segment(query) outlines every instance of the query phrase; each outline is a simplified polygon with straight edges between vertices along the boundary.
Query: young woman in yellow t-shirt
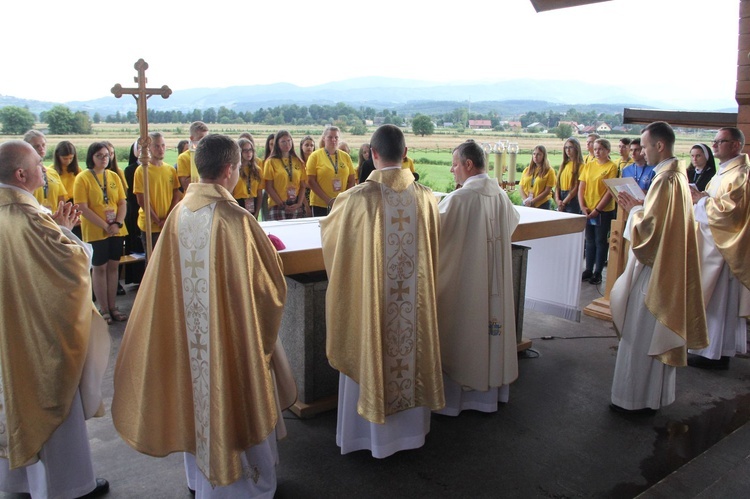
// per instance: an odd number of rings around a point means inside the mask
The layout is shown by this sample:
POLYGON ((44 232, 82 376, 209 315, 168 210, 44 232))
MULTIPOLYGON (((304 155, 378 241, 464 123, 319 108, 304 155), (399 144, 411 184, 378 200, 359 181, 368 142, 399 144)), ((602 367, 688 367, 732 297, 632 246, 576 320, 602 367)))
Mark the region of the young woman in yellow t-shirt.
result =
POLYGON ((69 141, 65 140, 58 143, 54 150, 53 159, 53 166, 59 175, 62 182, 67 192, 68 199, 65 201, 72 201, 75 177, 80 173, 81 169, 78 163, 77 152, 75 146, 69 141))
POLYGON ((257 218, 260 211, 263 187, 263 171, 260 162, 256 156, 254 141, 246 138, 239 138, 238 143, 241 152, 240 169, 240 177, 236 186, 233 192, 234 196, 242 206, 257 218))
POLYGON ((564 144, 563 151, 563 159, 558 171, 556 187, 554 195, 558 211, 576 214, 580 214, 580 206, 578 201, 579 175, 584 162, 582 154, 580 142, 574 137, 570 137, 564 144))
POLYGON ((124 188, 118 174, 107 169, 110 159, 109 151, 105 142, 94 142, 88 149, 86 160, 88 170, 77 175, 74 186, 74 197, 82 213, 82 234, 84 240, 92 245, 93 251, 92 263, 93 267, 92 280, 94 291, 101 314, 107 322, 127 320, 127 315, 119 311, 115 303, 117 287, 119 280, 119 260, 123 253, 123 236, 128 234, 123 225, 126 213, 126 197, 124 188))
MULTIPOLYGON (((316 150, 315 141, 310 135, 306 135, 301 141, 299 146, 300 156, 301 159, 306 166, 308 159, 312 153, 316 150)), ((310 190, 309 185, 306 185, 304 206, 305 210, 305 216, 312 216, 312 211, 310 205, 310 190)))
POLYGON ((611 222, 615 217, 615 201, 602 180, 609 178, 616 178, 618 174, 618 166, 608 158, 612 147, 607 139, 596 139, 594 146, 594 160, 585 165, 579 178, 579 188, 578 197, 582 212, 587 218, 587 223, 585 231, 586 244, 585 251, 585 270, 582 276, 582 280, 595 284, 601 284, 603 267, 607 259, 608 249, 607 237, 611 226, 611 222))
POLYGON ((264 169, 265 189, 268 195, 268 203, 269 207, 268 220, 278 220, 304 218, 304 196, 305 182, 307 177, 303 163, 294 150, 293 140, 288 131, 282 130, 276 134, 272 153, 265 162, 264 169))
POLYGON ((542 145, 537 145, 532 152, 532 158, 528 167, 523 171, 520 183, 520 190, 524 205, 530 207, 534 207, 547 210, 551 208, 552 189, 554 188, 556 181, 555 173, 549 163, 546 148, 542 145))

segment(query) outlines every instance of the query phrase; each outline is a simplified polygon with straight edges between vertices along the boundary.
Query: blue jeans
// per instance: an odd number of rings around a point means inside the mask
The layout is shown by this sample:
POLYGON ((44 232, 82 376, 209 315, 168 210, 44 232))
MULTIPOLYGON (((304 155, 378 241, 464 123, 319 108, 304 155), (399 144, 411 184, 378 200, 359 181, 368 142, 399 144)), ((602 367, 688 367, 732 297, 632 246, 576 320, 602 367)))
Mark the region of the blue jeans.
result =
POLYGON ((608 244, 607 237, 610 230, 611 222, 616 217, 616 210, 601 212, 595 219, 595 225, 592 224, 592 220, 587 220, 585 232, 586 245, 585 256, 586 264, 585 266, 587 271, 601 274, 608 255, 608 244))
MULTIPOLYGON (((581 214, 579 203, 577 197, 574 197, 569 204, 565 206, 563 212, 575 214, 581 214)), ((561 190, 559 194, 559 199, 564 200, 568 195, 569 191, 561 190)))

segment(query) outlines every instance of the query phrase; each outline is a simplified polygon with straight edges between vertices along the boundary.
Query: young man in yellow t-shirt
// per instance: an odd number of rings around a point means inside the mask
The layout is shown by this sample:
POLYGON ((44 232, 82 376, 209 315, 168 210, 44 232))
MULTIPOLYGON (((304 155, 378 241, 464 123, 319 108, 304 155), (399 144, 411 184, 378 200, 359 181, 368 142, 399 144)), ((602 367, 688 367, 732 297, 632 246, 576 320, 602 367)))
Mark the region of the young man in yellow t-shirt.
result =
MULTIPOLYGON (((155 246, 159 235, 169 213, 181 198, 179 191, 179 183, 177 171, 170 165, 163 162, 166 151, 166 143, 163 136, 160 132, 153 132, 149 134, 150 140, 149 151, 151 157, 148 169, 149 179, 149 193, 151 220, 152 246, 155 246)), ((144 209, 145 204, 144 187, 143 164, 136 169, 134 176, 134 186, 133 191, 136 196, 139 206, 138 225, 142 232, 141 239, 146 248, 146 219, 144 209)))
POLYGON ((177 167, 177 174, 182 191, 185 192, 190 182, 198 180, 198 175, 193 158, 193 153, 198 143, 209 131, 207 125, 201 121, 195 121, 190 126, 190 140, 188 150, 182 153, 178 156, 177 167))

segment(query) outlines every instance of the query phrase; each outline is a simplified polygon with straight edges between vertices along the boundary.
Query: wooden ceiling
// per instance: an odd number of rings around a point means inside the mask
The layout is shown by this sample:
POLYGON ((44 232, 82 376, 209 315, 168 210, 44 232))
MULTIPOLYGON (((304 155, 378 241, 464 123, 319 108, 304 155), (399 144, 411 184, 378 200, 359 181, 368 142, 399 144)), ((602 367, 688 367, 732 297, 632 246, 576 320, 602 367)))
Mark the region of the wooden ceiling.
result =
POLYGON ((546 11, 577 6, 598 3, 605 1, 611 1, 609 0, 530 0, 533 6, 537 12, 541 12, 546 11))

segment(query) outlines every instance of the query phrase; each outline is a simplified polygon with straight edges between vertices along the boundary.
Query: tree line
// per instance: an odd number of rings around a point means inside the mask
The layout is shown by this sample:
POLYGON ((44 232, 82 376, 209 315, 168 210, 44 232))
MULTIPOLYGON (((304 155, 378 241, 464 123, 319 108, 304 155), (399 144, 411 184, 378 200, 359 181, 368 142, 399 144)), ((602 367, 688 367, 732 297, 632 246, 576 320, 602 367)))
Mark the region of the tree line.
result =
MULTIPOLYGON (((187 123, 202 121, 211 124, 260 124, 276 126, 287 125, 319 125, 334 124, 355 135, 367 134, 366 122, 416 126, 414 133, 428 135, 434 133, 434 124, 441 126, 447 123, 461 131, 467 128, 470 120, 489 120, 493 129, 502 131, 508 128, 507 121, 520 121, 523 128, 537 121, 550 130, 557 128, 560 121, 574 121, 580 124, 593 125, 603 120, 613 127, 622 124, 622 114, 598 113, 594 111, 579 112, 572 108, 565 113, 553 112, 527 112, 518 117, 506 117, 504 122, 498 112, 476 113, 460 107, 449 112, 430 115, 418 114, 412 117, 400 116, 396 110, 383 109, 379 110, 369 106, 356 107, 343 103, 332 105, 308 105, 286 104, 274 107, 263 107, 255 111, 238 111, 222 106, 218 108, 196 109, 189 111, 148 109, 149 123, 159 124, 170 123, 187 123)), ((91 134, 92 123, 137 123, 136 111, 118 112, 104 116, 97 111, 91 117, 87 111, 73 111, 63 105, 57 105, 37 117, 27 108, 15 106, 0 107, 0 119, 3 134, 22 134, 33 127, 36 122, 47 123, 50 133, 57 135, 80 134, 91 134)))

